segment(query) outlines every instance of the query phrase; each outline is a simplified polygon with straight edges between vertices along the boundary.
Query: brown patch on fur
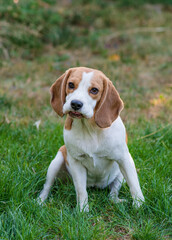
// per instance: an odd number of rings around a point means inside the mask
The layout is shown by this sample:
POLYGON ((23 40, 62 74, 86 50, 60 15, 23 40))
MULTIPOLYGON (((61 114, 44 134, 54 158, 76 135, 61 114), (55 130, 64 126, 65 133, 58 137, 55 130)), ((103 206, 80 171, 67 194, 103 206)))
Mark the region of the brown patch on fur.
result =
POLYGON ((65 122, 65 129, 67 130, 71 130, 72 126, 73 120, 68 114, 65 122))
POLYGON ((62 117, 64 115, 63 112, 63 107, 65 100, 65 91, 67 78, 69 77, 70 71, 68 71, 65 73, 57 79, 55 83, 51 86, 50 91, 52 97, 51 98, 51 104, 54 110, 58 115, 62 117))
POLYGON ((83 72, 86 72, 87 73, 91 71, 90 69, 83 67, 78 67, 76 68, 71 68, 70 71, 71 71, 70 76, 67 81, 66 86, 66 95, 68 95, 68 94, 73 92, 74 91, 78 88, 80 81, 81 83, 83 72), (69 81, 70 83, 71 81, 74 85, 75 86, 74 89, 70 89, 68 86, 69 81))
POLYGON ((100 100, 97 104, 96 108, 95 109, 95 121, 97 125, 101 128, 106 128, 111 126, 112 122, 116 120, 116 119, 119 115, 120 112, 123 108, 123 102, 120 97, 117 91, 111 81, 102 73, 99 75, 99 79, 102 78, 103 82, 103 91, 100 100))
POLYGON ((78 87, 81 80, 80 78, 76 78, 70 77, 67 82, 66 85, 66 95, 67 95, 75 91, 78 87), (72 83, 73 83, 75 87, 72 89, 70 89, 68 85, 70 81, 72 83))
POLYGON ((94 99, 98 101, 97 102, 100 100, 103 90, 103 73, 97 70, 93 70, 93 76, 91 80, 91 85, 88 90, 89 91, 89 95, 94 99), (91 93, 90 94, 90 90, 93 88, 96 88, 100 91, 95 95, 91 93))
POLYGON ((60 147, 59 151, 61 151, 63 155, 65 163, 68 165, 69 165, 68 161, 67 160, 67 153, 66 146, 64 145, 61 147, 60 147))

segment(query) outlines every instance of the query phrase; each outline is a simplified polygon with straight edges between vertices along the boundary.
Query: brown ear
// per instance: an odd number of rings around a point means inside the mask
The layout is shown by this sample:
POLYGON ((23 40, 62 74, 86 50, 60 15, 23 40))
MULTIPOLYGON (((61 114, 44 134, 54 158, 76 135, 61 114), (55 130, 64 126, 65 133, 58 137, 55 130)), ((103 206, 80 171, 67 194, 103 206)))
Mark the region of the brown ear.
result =
POLYGON ((110 80, 108 78, 104 78, 104 90, 101 97, 100 102, 99 102, 97 107, 96 108, 95 117, 95 121, 97 125, 101 128, 105 128, 110 127, 113 121, 118 117, 120 112, 123 108, 123 102, 120 97, 117 91, 110 80))
POLYGON ((63 75, 59 77, 51 87, 50 89, 51 97, 51 104, 56 113, 60 116, 63 117, 63 106, 65 102, 66 94, 66 83, 68 78, 70 74, 70 69, 63 74, 63 75))

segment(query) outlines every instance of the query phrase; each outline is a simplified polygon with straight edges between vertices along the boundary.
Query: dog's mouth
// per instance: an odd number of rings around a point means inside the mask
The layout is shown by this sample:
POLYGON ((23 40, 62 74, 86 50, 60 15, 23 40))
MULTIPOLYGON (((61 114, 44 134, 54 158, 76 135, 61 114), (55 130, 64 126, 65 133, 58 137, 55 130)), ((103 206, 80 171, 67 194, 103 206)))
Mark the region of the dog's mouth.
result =
POLYGON ((74 112, 70 111, 69 113, 70 117, 75 118, 76 118, 80 119, 84 117, 81 113, 77 112, 74 112))

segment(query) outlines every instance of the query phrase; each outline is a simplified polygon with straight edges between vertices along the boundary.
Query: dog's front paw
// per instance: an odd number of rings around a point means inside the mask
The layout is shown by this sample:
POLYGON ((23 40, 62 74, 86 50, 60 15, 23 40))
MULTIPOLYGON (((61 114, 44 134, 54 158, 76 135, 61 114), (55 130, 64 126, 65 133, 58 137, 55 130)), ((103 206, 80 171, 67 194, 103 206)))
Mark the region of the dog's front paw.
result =
POLYGON ((89 212, 89 206, 90 205, 86 204, 82 206, 80 206, 80 212, 89 212))
POLYGON ((40 205, 42 205, 44 201, 40 198, 40 195, 37 199, 37 203, 40 205))
POLYGON ((140 208, 141 205, 145 202, 144 197, 140 198, 138 198, 138 197, 134 199, 133 202, 133 206, 136 208, 140 208))
POLYGON ((121 199, 116 196, 110 196, 110 200, 114 203, 120 203, 127 202, 126 199, 121 199))
POLYGON ((46 200, 48 196, 47 192, 42 191, 39 196, 37 200, 37 202, 40 204, 38 205, 42 205, 45 200, 46 200))

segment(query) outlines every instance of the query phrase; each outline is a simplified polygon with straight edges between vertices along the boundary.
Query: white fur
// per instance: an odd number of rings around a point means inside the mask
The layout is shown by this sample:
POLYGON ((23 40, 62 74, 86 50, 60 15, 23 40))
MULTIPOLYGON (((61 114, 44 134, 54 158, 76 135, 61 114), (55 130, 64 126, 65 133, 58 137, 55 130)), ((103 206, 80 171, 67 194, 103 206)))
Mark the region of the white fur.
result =
POLYGON ((83 106, 78 112, 82 114, 87 118, 91 118, 93 116, 94 112, 94 108, 96 104, 96 100, 92 99, 90 95, 89 97, 88 91, 88 87, 89 88, 91 84, 90 82, 93 75, 93 72, 85 73, 84 71, 81 82, 79 84, 78 88, 72 93, 68 95, 67 94, 65 105, 64 103, 63 109, 63 113, 65 114, 69 112, 74 110, 71 108, 71 101, 74 100, 78 100, 82 102, 83 104, 83 106))
MULTIPOLYGON (((118 197, 118 192, 121 186, 124 177, 128 184, 135 204, 139 207, 144 199, 139 183, 134 163, 127 146, 126 141, 126 130, 120 117, 118 117, 109 128, 102 129, 88 121, 88 119, 73 119, 72 128, 69 130, 64 129, 64 140, 67 150, 67 160, 70 165, 66 165, 67 168, 72 177, 74 183, 77 196, 77 203, 81 210, 87 211, 89 210, 88 201, 88 196, 86 188, 88 186, 95 186, 100 188, 104 188, 110 186, 111 191, 110 196, 116 203, 121 201, 118 197)), ((88 90, 93 73, 92 72, 87 74, 83 72, 83 77, 77 89, 71 94, 67 96, 63 109, 64 113, 70 111, 70 102, 74 99, 84 102, 83 108, 81 108, 80 112, 89 118, 93 116, 94 110, 96 103, 88 94, 88 90)), ((50 165, 47 175, 47 179, 40 197, 41 201, 44 201, 47 196, 56 174, 57 174, 64 161, 63 156, 58 152, 56 157, 50 165)))

